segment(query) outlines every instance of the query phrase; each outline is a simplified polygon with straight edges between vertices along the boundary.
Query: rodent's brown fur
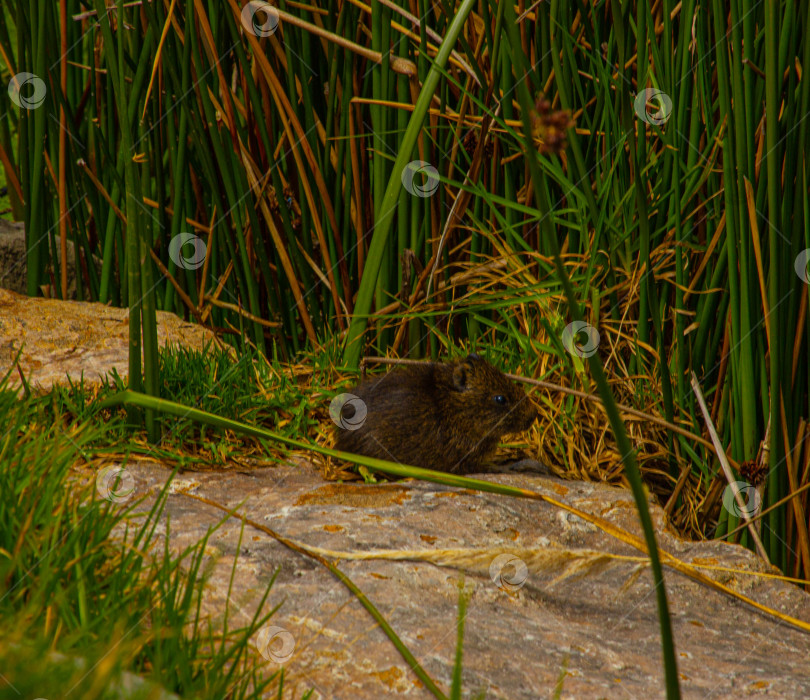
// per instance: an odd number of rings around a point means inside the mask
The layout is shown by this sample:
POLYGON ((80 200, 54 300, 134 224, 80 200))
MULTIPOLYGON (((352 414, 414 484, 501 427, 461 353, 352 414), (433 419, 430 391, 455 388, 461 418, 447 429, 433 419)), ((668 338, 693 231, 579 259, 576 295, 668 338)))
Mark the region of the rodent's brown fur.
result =
MULTIPOLYGON (((468 358, 447 363, 427 363, 394 370, 363 382, 349 392, 364 401, 366 414, 361 426, 354 430, 338 426, 336 449, 386 460, 458 474, 468 474, 479 470, 482 460, 493 452, 503 435, 528 429, 537 416, 537 411, 522 389, 484 359, 472 353, 468 358)), ((340 418, 345 425, 350 425, 356 408, 350 403, 342 406, 340 418)))

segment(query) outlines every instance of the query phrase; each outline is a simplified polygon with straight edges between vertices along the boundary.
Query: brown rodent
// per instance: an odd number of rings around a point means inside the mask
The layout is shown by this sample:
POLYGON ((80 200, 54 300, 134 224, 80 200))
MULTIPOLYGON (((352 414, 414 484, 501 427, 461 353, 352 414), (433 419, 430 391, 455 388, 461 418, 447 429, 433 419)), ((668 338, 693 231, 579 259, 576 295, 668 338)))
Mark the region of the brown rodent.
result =
POLYGON ((338 425, 336 449, 395 462, 458 474, 468 474, 479 470, 482 460, 494 451, 502 435, 527 430, 537 416, 537 411, 522 389, 489 363, 474 353, 464 359, 446 363, 426 363, 395 370, 361 383, 350 391, 363 402, 344 395, 335 401, 333 417, 338 425))

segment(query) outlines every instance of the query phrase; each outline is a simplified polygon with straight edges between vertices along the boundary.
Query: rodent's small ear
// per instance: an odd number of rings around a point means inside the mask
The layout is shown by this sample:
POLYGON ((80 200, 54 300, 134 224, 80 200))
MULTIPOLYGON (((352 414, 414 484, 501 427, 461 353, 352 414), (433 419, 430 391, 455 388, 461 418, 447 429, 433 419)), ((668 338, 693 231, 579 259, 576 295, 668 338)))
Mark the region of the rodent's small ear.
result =
POLYGON ((453 371, 453 385, 456 390, 463 391, 468 388, 468 374, 471 370, 469 363, 465 360, 456 365, 453 371))
POLYGON ((467 359, 470 360, 480 360, 482 359, 480 355, 476 353, 470 353, 467 359))

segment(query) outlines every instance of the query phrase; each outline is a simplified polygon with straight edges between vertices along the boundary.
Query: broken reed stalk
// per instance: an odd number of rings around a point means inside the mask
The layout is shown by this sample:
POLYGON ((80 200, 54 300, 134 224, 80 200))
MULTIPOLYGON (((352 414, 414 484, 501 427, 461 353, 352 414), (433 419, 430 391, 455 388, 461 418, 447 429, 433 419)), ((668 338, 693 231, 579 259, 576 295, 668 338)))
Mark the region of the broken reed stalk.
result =
POLYGON ((710 416, 694 370, 691 374, 691 385, 702 412, 717 455, 727 481, 733 493, 741 515, 745 521, 760 556, 766 563, 770 562, 753 522, 748 514, 746 505, 743 500, 735 479, 710 416))

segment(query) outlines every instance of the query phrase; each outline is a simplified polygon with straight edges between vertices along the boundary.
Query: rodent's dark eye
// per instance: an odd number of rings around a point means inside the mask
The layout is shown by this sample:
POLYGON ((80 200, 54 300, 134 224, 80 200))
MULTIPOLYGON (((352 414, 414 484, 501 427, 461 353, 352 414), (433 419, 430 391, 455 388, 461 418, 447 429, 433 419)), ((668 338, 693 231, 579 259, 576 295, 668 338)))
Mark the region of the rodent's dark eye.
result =
POLYGON ((493 401, 497 404, 501 406, 505 406, 508 404, 508 400, 506 396, 502 395, 494 395, 493 397, 493 401))

